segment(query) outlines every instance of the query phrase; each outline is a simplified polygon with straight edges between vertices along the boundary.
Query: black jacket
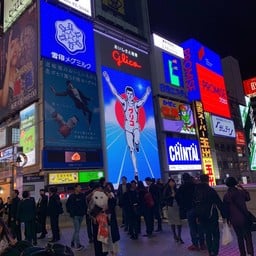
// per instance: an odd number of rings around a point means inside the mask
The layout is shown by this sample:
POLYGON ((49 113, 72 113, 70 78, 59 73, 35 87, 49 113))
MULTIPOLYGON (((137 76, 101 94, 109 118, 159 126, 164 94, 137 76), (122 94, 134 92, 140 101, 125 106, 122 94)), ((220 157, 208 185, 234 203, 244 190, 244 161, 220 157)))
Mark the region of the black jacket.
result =
POLYGON ((31 221, 35 220, 36 213, 36 209, 35 202, 34 198, 28 198, 20 200, 20 201, 18 205, 16 219, 20 221, 20 222, 31 221))
POLYGON ((16 197, 12 199, 10 209, 10 217, 14 220, 16 220, 17 211, 19 202, 20 202, 20 198, 18 197, 16 197))
POLYGON ((49 201, 47 209, 47 215, 50 216, 55 216, 60 214, 60 207, 62 207, 61 204, 60 198, 58 194, 56 193, 52 194, 49 198, 49 201))
POLYGON ((66 203, 66 207, 67 211, 70 215, 71 217, 78 216, 84 216, 86 212, 86 202, 85 195, 82 193, 76 194, 74 193, 70 195, 66 203))
POLYGON ((46 195, 42 195, 37 204, 37 214, 40 216, 46 216, 47 214, 47 213, 48 197, 46 195))

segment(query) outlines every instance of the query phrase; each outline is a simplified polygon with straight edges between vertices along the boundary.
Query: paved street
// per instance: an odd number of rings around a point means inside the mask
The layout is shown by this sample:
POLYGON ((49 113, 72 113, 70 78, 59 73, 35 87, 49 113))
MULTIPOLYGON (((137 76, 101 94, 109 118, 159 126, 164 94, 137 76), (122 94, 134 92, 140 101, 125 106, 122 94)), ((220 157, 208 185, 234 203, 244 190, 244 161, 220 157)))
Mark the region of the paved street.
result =
MULTIPOLYGON (((183 228, 182 235, 185 244, 181 245, 176 243, 172 238, 172 237, 169 225, 166 223, 163 224, 163 232, 157 233, 151 238, 142 237, 145 231, 145 227, 142 223, 142 235, 140 235, 139 239, 134 241, 130 239, 126 232, 125 232, 120 227, 120 233, 121 237, 120 244, 120 252, 119 256, 165 256, 176 255, 183 256, 208 255, 206 251, 192 252, 186 249, 190 245, 189 230, 185 221, 183 228)), ((86 227, 84 222, 81 231, 81 242, 85 247, 84 251, 75 252, 75 256, 94 256, 93 244, 89 244, 86 233, 86 227)), ((221 246, 219 256, 239 256, 236 241, 235 239, 230 245, 226 246, 221 246)), ((73 230, 71 226, 61 227, 61 240, 60 242, 69 246, 73 230)), ((39 241, 39 246, 44 247, 47 242, 47 238, 39 241)), ((253 241, 256 241, 256 233, 253 233, 253 241)), ((256 242, 255 243, 255 250, 256 248, 256 242)))

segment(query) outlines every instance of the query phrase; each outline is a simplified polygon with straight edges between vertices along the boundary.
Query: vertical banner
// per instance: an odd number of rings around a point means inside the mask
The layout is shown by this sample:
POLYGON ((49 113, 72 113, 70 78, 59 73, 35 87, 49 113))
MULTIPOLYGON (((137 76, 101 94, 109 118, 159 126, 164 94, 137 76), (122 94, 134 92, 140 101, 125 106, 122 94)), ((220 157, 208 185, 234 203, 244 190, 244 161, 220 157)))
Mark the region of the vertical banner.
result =
POLYGON ((130 180, 134 178, 137 174, 141 180, 148 176, 153 177, 160 178, 159 160, 153 106, 151 91, 151 85, 149 81, 126 73, 102 66, 102 76, 104 97, 105 113, 106 139, 108 174, 109 180, 115 183, 119 183, 120 177, 124 175, 130 180))
POLYGON ((209 175, 209 184, 211 185, 215 185, 216 183, 213 163, 211 149, 208 134, 206 119, 204 115, 204 112, 202 103, 198 101, 194 101, 193 104, 195 110, 196 116, 198 134, 200 147, 201 149, 202 162, 203 166, 203 172, 208 175, 209 175))
POLYGON ((37 7, 35 3, 19 18, 3 37, 3 42, 1 58, 0 81, 0 116, 4 117, 10 114, 18 111, 38 98, 38 92, 37 84, 38 79, 37 75, 38 69, 37 64, 38 60, 37 59, 38 49, 37 44, 38 40, 37 35, 37 7))
POLYGON ((27 160, 26 167, 32 165, 36 164, 36 125, 35 121, 36 115, 36 108, 35 104, 32 104, 32 105, 28 107, 21 111, 20 112, 20 144, 23 148, 23 153, 27 156, 27 160))

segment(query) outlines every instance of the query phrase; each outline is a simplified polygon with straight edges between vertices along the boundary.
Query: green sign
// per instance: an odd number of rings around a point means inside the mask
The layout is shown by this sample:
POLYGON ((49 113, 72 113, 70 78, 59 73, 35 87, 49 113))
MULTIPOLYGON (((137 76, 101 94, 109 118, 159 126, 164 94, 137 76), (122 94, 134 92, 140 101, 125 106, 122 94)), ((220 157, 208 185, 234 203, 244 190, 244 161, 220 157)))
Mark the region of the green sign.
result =
POLYGON ((88 182, 92 180, 97 180, 104 176, 104 171, 102 170, 88 170, 86 171, 80 171, 79 174, 79 183, 84 182, 88 182))

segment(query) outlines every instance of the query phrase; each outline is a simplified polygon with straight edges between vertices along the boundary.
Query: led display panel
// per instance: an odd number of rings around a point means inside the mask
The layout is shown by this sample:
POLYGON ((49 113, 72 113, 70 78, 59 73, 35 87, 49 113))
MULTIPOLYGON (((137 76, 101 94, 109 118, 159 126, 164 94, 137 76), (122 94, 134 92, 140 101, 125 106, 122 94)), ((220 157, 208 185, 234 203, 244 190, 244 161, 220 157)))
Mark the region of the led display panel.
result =
POLYGON ((37 41, 38 43, 37 32, 37 6, 35 2, 13 25, 12 28, 5 33, 2 39, 1 51, 2 51, 0 63, 0 115, 2 119, 11 113, 15 113, 30 104, 38 98, 38 64, 37 66, 38 60, 37 56, 38 50, 37 41))
POLYGON ((195 129, 195 125, 193 113, 191 108, 189 104, 185 104, 180 102, 175 101, 159 97, 160 114, 161 114, 163 129, 165 131, 181 133, 188 134, 196 134, 195 129))
POLYGON ((184 87, 183 80, 183 76, 181 60, 178 58, 164 52, 162 53, 163 61, 164 72, 165 78, 165 82, 174 86, 183 88, 184 87))
POLYGON ((168 161, 169 171, 180 171, 197 170, 201 170, 202 167, 201 162, 200 151, 199 144, 197 140, 187 139, 175 138, 167 137, 166 140, 166 149, 167 157, 168 161))
POLYGON ((230 111, 228 103, 224 80, 223 76, 221 76, 202 66, 198 64, 196 64, 197 73, 198 77, 198 81, 200 89, 201 98, 202 104, 203 102, 204 111, 214 114, 220 115, 221 116, 230 118, 230 111))
POLYGON ((84 149, 97 149, 101 148, 101 138, 100 117, 98 91, 98 85, 95 73, 90 72, 86 70, 76 68, 49 60, 43 60, 43 75, 44 97, 44 146, 48 148, 52 147, 57 148, 84 149))
POLYGON ((27 162, 25 166, 30 166, 35 164, 36 162, 36 125, 35 121, 36 115, 36 108, 35 104, 32 104, 32 105, 28 107, 21 111, 20 112, 20 146, 23 147, 23 152, 27 157, 27 162))
POLYGON ((92 23, 83 18, 81 18, 70 12, 47 3, 43 0, 41 0, 40 11, 41 16, 40 19, 41 43, 41 55, 44 57, 50 58, 64 63, 86 69, 91 71, 95 71, 95 55, 93 31, 93 27, 92 23))
POLYGON ((249 79, 243 81, 243 84, 244 92, 246 96, 250 96, 251 97, 256 96, 256 77, 249 79))

